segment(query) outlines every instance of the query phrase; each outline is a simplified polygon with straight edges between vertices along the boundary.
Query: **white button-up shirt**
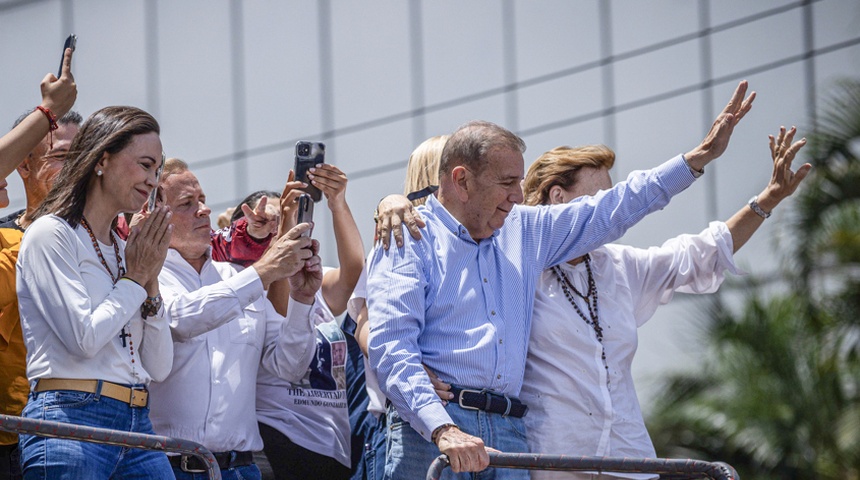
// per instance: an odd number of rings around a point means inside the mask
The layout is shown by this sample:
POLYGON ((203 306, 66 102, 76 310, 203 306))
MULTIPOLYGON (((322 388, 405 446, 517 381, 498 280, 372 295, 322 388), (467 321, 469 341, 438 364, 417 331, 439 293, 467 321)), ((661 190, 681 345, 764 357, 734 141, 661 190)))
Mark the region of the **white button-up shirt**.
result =
MULTIPOLYGON (((89 234, 80 224, 74 229, 64 220, 54 215, 46 215, 36 220, 25 232, 17 264, 17 289, 23 336, 27 349, 27 376, 30 381, 41 378, 82 379, 99 379, 121 384, 148 384, 151 379, 164 379, 171 368, 172 345, 168 326, 160 311, 158 315, 141 319, 140 308, 147 296, 144 288, 129 279, 120 280, 115 284, 97 256, 89 234), (123 342, 120 332, 128 322, 133 345, 123 342)), ((113 275, 118 275, 116 255, 112 245, 100 244, 100 250, 113 275)), ((114 234, 121 256, 126 244, 114 234)))
POLYGON ((167 380, 151 385, 151 418, 155 431, 159 434, 196 441, 214 452, 261 450, 263 446, 255 413, 257 372, 260 366, 288 381, 297 381, 302 378, 313 356, 315 345, 314 325, 310 314, 312 306, 290 301, 286 319, 277 313, 266 298, 260 278, 253 268, 242 269, 231 264, 207 260, 199 273, 171 248, 159 278, 167 316, 174 339, 174 367, 167 380))
MULTIPOLYGON (((723 222, 714 222, 699 235, 681 235, 657 247, 642 249, 619 245, 607 245, 591 252, 591 266, 598 293, 598 318, 603 331, 603 345, 598 341, 595 331, 574 310, 551 269, 542 272, 535 300, 533 321, 521 398, 530 408, 525 418, 530 450, 535 453, 572 455, 653 458, 655 451, 645 426, 631 375, 631 366, 638 342, 637 328, 650 319, 659 305, 667 303, 675 292, 694 293, 713 293, 724 280, 724 272, 741 273, 733 262, 731 233, 723 222), (605 347, 607 371, 601 356, 605 347)), ((584 293, 588 291, 586 266, 583 262, 573 266, 566 263, 559 266, 578 290, 584 293)), ((532 479, 582 478, 570 472, 534 471, 532 479)), ((589 315, 585 302, 574 293, 573 297, 585 315, 589 315)))

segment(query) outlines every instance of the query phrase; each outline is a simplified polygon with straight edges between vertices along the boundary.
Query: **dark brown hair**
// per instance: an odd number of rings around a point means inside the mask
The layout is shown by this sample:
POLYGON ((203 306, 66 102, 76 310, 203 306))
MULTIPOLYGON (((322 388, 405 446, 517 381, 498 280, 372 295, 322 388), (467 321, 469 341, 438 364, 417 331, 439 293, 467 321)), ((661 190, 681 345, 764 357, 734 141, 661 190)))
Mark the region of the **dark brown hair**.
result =
POLYGON ((526 148, 524 141, 519 137, 505 128, 490 122, 482 121, 471 121, 458 128, 447 141, 442 151, 439 170, 440 175, 450 173, 453 168, 460 165, 464 166, 476 175, 482 172, 487 165, 487 154, 495 149, 506 149, 523 153, 526 148))
POLYGON ((127 106, 109 106, 101 109, 92 114, 83 124, 73 140, 63 166, 45 200, 33 216, 37 218, 46 214, 54 214, 64 219, 73 227, 77 226, 83 216, 88 188, 95 174, 96 166, 105 154, 115 154, 127 147, 135 136, 154 132, 160 134, 159 124, 150 114, 138 108, 127 106))

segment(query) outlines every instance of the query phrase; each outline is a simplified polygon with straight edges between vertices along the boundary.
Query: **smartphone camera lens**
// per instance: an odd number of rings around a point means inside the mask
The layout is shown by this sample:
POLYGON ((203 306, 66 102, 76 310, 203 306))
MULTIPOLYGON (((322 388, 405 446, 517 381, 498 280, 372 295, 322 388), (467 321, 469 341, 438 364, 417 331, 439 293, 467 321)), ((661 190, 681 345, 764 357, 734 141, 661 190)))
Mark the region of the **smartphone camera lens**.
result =
POLYGON ((308 156, 310 153, 310 144, 304 143, 300 144, 299 144, 298 148, 297 148, 299 156, 308 156))

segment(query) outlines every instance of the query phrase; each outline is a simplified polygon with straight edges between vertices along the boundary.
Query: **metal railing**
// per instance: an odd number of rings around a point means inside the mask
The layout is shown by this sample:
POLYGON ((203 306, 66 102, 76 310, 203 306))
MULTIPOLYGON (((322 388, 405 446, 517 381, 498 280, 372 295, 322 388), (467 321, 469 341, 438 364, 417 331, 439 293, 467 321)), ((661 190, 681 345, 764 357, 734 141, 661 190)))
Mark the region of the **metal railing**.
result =
MULTIPOLYGON (((607 457, 575 457, 571 456, 513 453, 500 453, 490 452, 490 467, 535 470, 573 471, 607 473, 647 473, 660 474, 661 478, 686 479, 740 480, 738 474, 730 465, 720 462, 709 462, 687 459, 635 458, 607 457)), ((428 480, 438 480, 449 463, 446 455, 440 455, 430 466, 426 478, 428 480)))
POLYGON ((20 433, 52 438, 58 438, 125 447, 192 455, 202 460, 207 469, 209 480, 221 480, 221 473, 214 455, 208 449, 197 443, 186 440, 163 436, 136 433, 84 426, 53 421, 38 420, 21 417, 0 414, 0 430, 16 433, 20 433))

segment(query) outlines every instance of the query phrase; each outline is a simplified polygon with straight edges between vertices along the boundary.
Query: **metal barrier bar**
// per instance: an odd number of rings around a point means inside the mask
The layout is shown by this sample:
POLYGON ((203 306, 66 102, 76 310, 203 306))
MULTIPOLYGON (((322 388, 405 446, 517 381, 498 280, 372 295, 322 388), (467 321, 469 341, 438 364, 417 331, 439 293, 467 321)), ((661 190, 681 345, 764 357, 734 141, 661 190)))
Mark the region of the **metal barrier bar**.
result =
MULTIPOLYGON (((490 467, 536 470, 585 471, 624 473, 651 473, 671 476, 671 478, 704 478, 714 480, 739 480, 738 474, 730 465, 720 462, 709 462, 687 459, 635 458, 609 457, 576 457, 560 455, 553 455, 489 452, 490 467)), ((425 480, 438 480, 449 463, 446 455, 440 455, 430 466, 425 480)))
POLYGON ((203 461, 207 468, 207 472, 210 480, 221 480, 221 473, 214 455, 208 449, 197 443, 186 440, 163 436, 126 432, 102 428, 98 428, 53 421, 45 421, 0 414, 0 430, 16 433, 21 433, 52 438, 58 438, 83 441, 94 443, 158 451, 171 452, 195 456, 203 461))

